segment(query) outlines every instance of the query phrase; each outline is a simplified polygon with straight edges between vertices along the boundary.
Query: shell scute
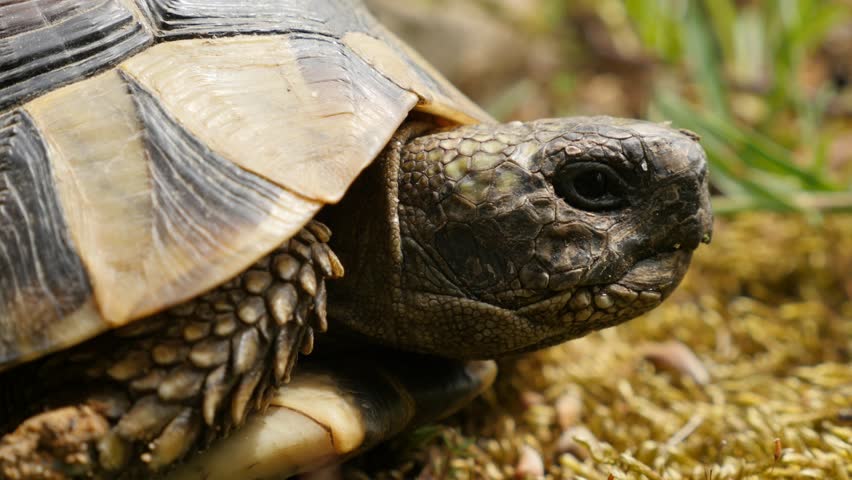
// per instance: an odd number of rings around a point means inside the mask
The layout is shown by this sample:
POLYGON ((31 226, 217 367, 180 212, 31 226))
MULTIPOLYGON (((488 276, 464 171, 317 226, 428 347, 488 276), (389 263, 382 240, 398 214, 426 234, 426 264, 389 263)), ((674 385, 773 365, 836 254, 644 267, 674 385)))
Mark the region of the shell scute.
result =
MULTIPOLYGON (((22 214, 10 219, 6 207, 0 246, 8 251, 21 238, 33 238, 33 252, 8 257, 13 267, 0 269, 0 284, 33 295, 0 296, 0 370, 168 308, 226 282, 296 234, 324 204, 338 201, 358 174, 373 160, 413 108, 459 123, 491 120, 421 59, 377 23, 358 0, 285 0, 249 2, 131 1, 30 0, 16 3, 18 10, 0 25, 0 66, 18 62, 16 69, 0 69, 0 139, 0 175, 0 206, 9 204, 9 192, 35 182, 39 185, 19 207, 22 214), (26 63, 13 46, 27 40, 35 49, 43 35, 80 47, 29 52, 34 63, 26 63), (74 37, 96 30, 101 33, 73 43, 74 37), (20 272, 44 272, 38 281, 20 272), (50 283, 63 284, 63 292, 51 290, 50 283), (27 76, 38 63, 41 74, 27 76)), ((338 263, 330 263, 333 272, 343 272, 338 263)))

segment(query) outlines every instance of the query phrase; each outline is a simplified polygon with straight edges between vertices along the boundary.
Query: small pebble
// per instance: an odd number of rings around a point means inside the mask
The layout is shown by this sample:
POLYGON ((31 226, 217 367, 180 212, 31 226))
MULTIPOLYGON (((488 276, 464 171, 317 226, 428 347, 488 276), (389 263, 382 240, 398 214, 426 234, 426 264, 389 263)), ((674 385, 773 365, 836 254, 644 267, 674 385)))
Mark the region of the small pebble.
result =
POLYGON ((544 477, 545 468, 541 454, 535 449, 528 445, 522 445, 518 461, 515 466, 515 477, 519 479, 528 479, 533 478, 538 479, 544 477))

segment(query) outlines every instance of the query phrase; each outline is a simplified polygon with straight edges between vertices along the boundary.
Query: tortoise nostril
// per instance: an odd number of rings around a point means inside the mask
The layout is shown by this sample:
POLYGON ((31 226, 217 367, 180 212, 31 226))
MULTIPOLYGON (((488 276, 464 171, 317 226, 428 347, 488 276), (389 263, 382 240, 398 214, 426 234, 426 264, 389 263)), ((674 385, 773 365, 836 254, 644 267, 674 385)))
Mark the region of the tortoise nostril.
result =
POLYGON ((672 243, 669 243, 659 248, 655 253, 672 253, 681 250, 692 250, 691 243, 689 240, 672 243))

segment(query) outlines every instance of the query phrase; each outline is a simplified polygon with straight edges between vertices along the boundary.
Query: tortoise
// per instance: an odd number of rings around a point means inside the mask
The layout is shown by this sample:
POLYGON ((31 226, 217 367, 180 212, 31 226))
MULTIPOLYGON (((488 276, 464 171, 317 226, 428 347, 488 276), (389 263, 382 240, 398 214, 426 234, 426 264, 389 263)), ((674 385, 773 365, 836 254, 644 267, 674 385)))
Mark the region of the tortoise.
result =
POLYGON ((628 320, 658 305, 678 285, 698 244, 710 241, 712 226, 705 155, 694 134, 658 123, 606 117, 578 117, 498 124, 380 24, 355 0, 261 0, 250 2, 163 0, 25 0, 0 5, 0 393, 0 471, 5 478, 144 477, 164 473, 176 478, 279 478, 351 456, 410 426, 449 414, 481 392, 495 377, 493 359, 549 346, 628 320))

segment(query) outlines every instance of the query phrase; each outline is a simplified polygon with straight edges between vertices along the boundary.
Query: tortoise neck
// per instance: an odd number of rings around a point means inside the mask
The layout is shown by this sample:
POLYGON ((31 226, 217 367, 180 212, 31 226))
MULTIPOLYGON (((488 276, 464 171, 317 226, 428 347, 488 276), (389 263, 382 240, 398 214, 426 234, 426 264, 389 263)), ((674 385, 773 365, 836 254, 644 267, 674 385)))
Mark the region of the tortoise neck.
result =
POLYGON ((410 140, 434 128, 434 125, 422 122, 407 122, 400 127, 375 162, 357 178, 340 204, 326 207, 318 217, 331 228, 333 235, 330 245, 341 261, 346 271, 343 279, 328 283, 328 310, 331 323, 392 345, 395 334, 391 331, 397 323, 394 319, 400 312, 402 252, 398 211, 398 180, 401 152, 410 140))

